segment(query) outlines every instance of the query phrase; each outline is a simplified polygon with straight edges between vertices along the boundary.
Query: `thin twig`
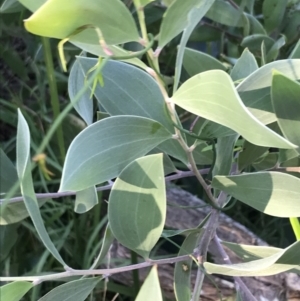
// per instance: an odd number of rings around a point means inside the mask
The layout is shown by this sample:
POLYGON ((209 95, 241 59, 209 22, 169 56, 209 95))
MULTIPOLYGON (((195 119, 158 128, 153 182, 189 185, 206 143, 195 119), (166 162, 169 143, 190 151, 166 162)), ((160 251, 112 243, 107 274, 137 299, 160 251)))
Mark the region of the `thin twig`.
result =
MULTIPOLYGON (((63 197, 76 195, 76 192, 72 191, 68 191, 66 192, 45 193, 37 193, 36 196, 37 199, 50 199, 59 198, 63 197)), ((168 175, 165 179, 166 181, 170 181, 178 179, 183 178, 194 176, 194 173, 191 171, 178 171, 176 174, 169 176, 168 175)), ((96 188, 97 191, 103 191, 112 189, 113 183, 107 185, 99 187, 96 188)), ((14 203, 23 201, 23 196, 18 196, 13 198, 12 198, 7 202, 10 203, 14 203)), ((203 175, 208 173, 209 172, 209 168, 205 168, 207 169, 203 169, 199 170, 199 173, 203 175)), ((0 205, 8 200, 6 199, 0 199, 0 205)))
POLYGON ((137 269, 145 268, 153 265, 170 264, 183 261, 190 259, 190 255, 179 256, 170 258, 155 260, 149 260, 145 262, 140 263, 128 266, 120 267, 116 268, 88 270, 77 270, 69 269, 64 272, 51 274, 47 275, 37 276, 32 276, 10 277, 0 277, 0 282, 21 281, 31 281, 37 284, 46 281, 55 280, 75 276, 83 276, 106 275, 110 275, 130 271, 137 269))

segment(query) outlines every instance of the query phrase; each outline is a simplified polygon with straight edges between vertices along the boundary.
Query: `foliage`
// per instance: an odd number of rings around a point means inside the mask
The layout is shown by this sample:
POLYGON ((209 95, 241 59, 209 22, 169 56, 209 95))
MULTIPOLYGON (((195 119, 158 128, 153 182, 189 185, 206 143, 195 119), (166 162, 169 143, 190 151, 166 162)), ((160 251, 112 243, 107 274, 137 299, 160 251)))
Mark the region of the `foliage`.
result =
MULTIPOLYGON (((153 266, 135 300, 163 300, 156 266, 176 262, 174 284, 177 301, 199 300, 203 279, 208 272, 237 277, 242 276, 271 275, 285 271, 299 272, 300 208, 300 118, 299 113, 300 47, 298 27, 300 16, 300 1, 279 1, 223 0, 152 1, 146 0, 121 1, 5 0, 0 8, 3 16, 23 17, 26 31, 41 37, 46 65, 42 73, 36 72, 37 86, 28 93, 27 81, 30 75, 18 54, 0 47, 0 55, 21 80, 22 96, 30 99, 29 103, 0 101, 8 113, 1 118, 13 128, 18 114, 16 138, 4 143, 1 150, 1 242, 1 259, 5 264, 5 275, 0 280, 13 282, 0 287, 7 300, 20 300, 29 291, 32 300, 66 300, 70 298, 84 300, 102 285, 106 275, 153 266), (208 247, 218 226, 218 214, 226 209, 232 198, 266 215, 289 218, 297 241, 284 248, 255 247, 222 242, 245 261, 239 264, 216 264, 207 260, 208 247), (181 173, 179 169, 192 171, 203 191, 203 198, 211 208, 211 213, 199 227, 185 230, 187 236, 176 257, 154 259, 153 251, 161 237, 167 237, 164 227, 167 209, 165 178, 170 173, 181 173), (42 246, 35 263, 27 266, 30 273, 21 277, 9 267, 9 254, 17 240, 17 228, 20 221, 42 246), (134 258, 136 253, 144 257, 141 263, 110 269, 97 269, 104 261, 114 238, 131 250, 134 258), (107 219, 100 216, 99 191, 110 189, 107 219), (60 96, 60 82, 68 85, 69 99, 62 106, 60 96), (56 72, 56 59, 60 59, 62 68, 71 70, 68 79, 56 72), (58 46, 59 56, 51 54, 51 43, 48 38, 60 39, 58 46), (196 284, 191 291, 190 274, 193 265, 197 270, 196 284), (50 101, 43 99, 46 79, 49 83, 50 101), (69 215, 71 221, 66 228, 59 219, 69 215), (57 280, 67 282, 54 288, 46 285, 57 280), (204 177, 199 170, 207 165, 211 171, 204 177), (65 203, 55 203, 50 198, 65 197, 65 203), (73 225, 79 235, 68 239, 73 225), (54 257, 57 261, 56 272, 51 272, 54 257), (101 242, 98 235, 108 222, 101 242), (58 185, 59 193, 48 193, 58 185), (80 117, 70 114, 73 107, 80 117), (33 226, 24 219, 30 215, 33 226), (37 185, 44 193, 36 194, 37 185), (38 120, 40 133, 32 116, 38 120), (56 183, 51 169, 58 175, 56 183), (71 195, 75 195, 75 206, 71 201, 71 195), (16 68, 15 59, 22 67, 16 68)), ((237 295, 253 299, 242 285, 237 285, 237 295)), ((2 98, 14 98, 15 94, 7 88, 2 98)), ((14 25, 5 18, 2 22, 6 29, 14 25)), ((222 245, 217 243, 219 255, 225 253, 222 245)), ((122 292, 120 287, 107 287, 110 291, 122 292)), ((38 59, 30 66, 35 71, 38 59)), ((129 288, 127 296, 133 295, 129 288)))

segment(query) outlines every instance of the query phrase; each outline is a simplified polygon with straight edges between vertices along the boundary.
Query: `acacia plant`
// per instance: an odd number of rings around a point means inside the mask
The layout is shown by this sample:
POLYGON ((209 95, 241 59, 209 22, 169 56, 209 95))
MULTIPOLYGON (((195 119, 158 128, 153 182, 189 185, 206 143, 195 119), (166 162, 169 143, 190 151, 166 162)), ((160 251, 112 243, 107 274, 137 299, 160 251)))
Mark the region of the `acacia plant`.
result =
MULTIPOLYGON (((163 300, 157 273, 157 265, 175 263, 174 286, 177 301, 198 301, 203 281, 206 274, 220 274, 234 277, 238 296, 243 300, 256 300, 243 281, 243 276, 272 275, 287 271, 300 272, 300 241, 296 242, 284 249, 243 245, 220 241, 216 234, 219 214, 238 200, 268 215, 289 218, 296 237, 300 240, 300 191, 299 168, 300 140, 300 65, 300 45, 295 24, 299 14, 297 1, 260 1, 262 9, 261 20, 255 16, 256 1, 250 0, 176 0, 172 1, 134 0, 132 5, 118 0, 19 0, 33 14, 24 21, 25 28, 32 34, 59 39, 58 47, 63 68, 67 71, 67 62, 64 56, 64 45, 68 41, 82 50, 71 67, 68 83, 70 103, 55 119, 36 153, 43 154, 53 134, 59 132, 61 123, 73 106, 87 125, 72 142, 65 158, 59 191, 51 196, 76 195, 74 211, 83 215, 98 203, 97 190, 111 189, 108 202, 108 221, 101 250, 89 270, 74 269, 65 262, 46 230, 40 212, 42 194, 36 196, 33 185, 29 126, 19 109, 18 113, 17 150, 17 184, 6 192, 6 199, 1 201, 3 220, 26 209, 44 246, 61 265, 65 271, 40 275, 1 277, 1 281, 12 282, 1 287, 1 295, 5 301, 19 300, 33 287, 48 281, 65 281, 39 300, 85 300, 101 280, 108 275, 153 266, 137 296, 138 301, 163 300), (204 199, 211 208, 211 212, 204 221, 199 220, 199 227, 194 229, 178 229, 177 233, 186 233, 186 238, 177 257, 151 260, 151 252, 160 238, 170 235, 164 228, 167 204, 165 180, 188 176, 192 173, 203 188, 204 199), (114 239, 144 259, 135 265, 98 270, 114 239), (207 54, 185 47, 193 35, 205 35, 208 30, 221 37, 218 46, 223 54, 222 62, 207 54), (151 32, 151 23, 146 23, 148 7, 162 7, 164 12, 158 32, 151 32), (166 74, 160 59, 166 48, 177 47, 173 75, 166 74), (223 265, 207 261, 208 248, 211 243, 224 260, 223 265), (224 244, 244 259, 243 263, 233 265, 223 249, 224 244), (191 289, 190 274, 192 265, 197 267, 196 284, 191 289), (12 198, 19 186, 22 196, 12 198), (205 176, 201 166, 209 167, 205 176), (135 50, 130 52, 128 42, 135 50), (98 103, 95 109, 93 99, 98 103), (94 114, 97 109, 97 122, 94 114)), ((7 163, 7 168, 14 169, 3 152, 0 157, 7 163)), ((16 1, 5 1, 5 6, 14 5, 16 1)))

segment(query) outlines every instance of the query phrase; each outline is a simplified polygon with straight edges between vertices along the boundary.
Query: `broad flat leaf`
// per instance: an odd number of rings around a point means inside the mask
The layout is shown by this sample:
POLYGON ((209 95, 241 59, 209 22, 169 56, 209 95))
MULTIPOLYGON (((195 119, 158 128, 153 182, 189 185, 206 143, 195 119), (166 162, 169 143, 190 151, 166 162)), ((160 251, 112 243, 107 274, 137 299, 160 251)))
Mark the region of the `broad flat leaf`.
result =
POLYGON ((264 16, 264 25, 267 31, 271 32, 280 26, 284 16, 286 7, 288 0, 272 1, 274 0, 264 0, 263 3, 262 11, 264 16))
POLYGON ((233 68, 230 75, 233 81, 236 81, 245 78, 258 69, 258 66, 255 58, 253 54, 246 48, 243 52, 241 56, 236 63, 233 68))
MULTIPOLYGON (((201 143, 194 149, 193 154, 196 164, 201 165, 207 165, 212 164, 214 155, 212 150, 212 146, 210 146, 205 143, 201 143)), ((187 141, 189 142, 190 140, 188 137, 187 141)), ((193 143, 189 144, 192 145, 192 144, 193 143)), ((191 141, 193 141, 192 139, 191 141)))
POLYGON ((287 139, 299 147, 295 150, 297 150, 300 155, 300 118, 299 114, 300 110, 300 84, 277 72, 274 72, 273 76, 272 87, 272 102, 279 126, 283 134, 287 139))
POLYGON ((279 50, 286 44, 286 40, 284 36, 282 35, 273 45, 269 51, 268 52, 266 56, 266 61, 269 62, 273 61, 274 60, 278 57, 279 53, 279 50))
POLYGON ((278 163, 279 157, 278 153, 268 153, 267 155, 263 156, 262 155, 262 159, 256 162, 252 162, 254 163, 252 164, 256 171, 259 171, 268 170, 275 167, 278 163))
POLYGON ((135 300, 136 301, 163 301, 160 285, 158 276, 157 267, 158 266, 154 265, 151 270, 149 274, 145 280, 135 300))
MULTIPOLYGON (((91 25, 100 29, 104 39, 107 44, 119 44, 131 41, 139 41, 139 35, 134 20, 129 11, 121 1, 115 0, 105 1, 107 0, 74 0, 70 2, 69 0, 49 0, 39 8, 29 19, 25 20, 25 28, 30 32, 37 35, 61 39, 67 38, 82 26, 91 25)), ((94 44, 99 44, 99 38, 96 33, 95 29, 89 28, 77 34, 71 38, 71 41, 76 41, 94 44)))
POLYGON ((146 154, 152 149, 162 142, 171 138, 171 134, 159 123, 153 120, 141 117, 131 116, 116 116, 103 119, 93 124, 84 130, 74 139, 69 148, 67 154, 62 176, 60 191, 78 191, 117 177, 124 167, 134 160, 146 154))
POLYGON ((217 69, 226 71, 226 69, 224 65, 219 61, 213 57, 205 53, 191 49, 187 48, 185 48, 185 50, 183 60, 183 66, 184 68, 190 76, 191 77, 197 74, 205 71, 217 69))
MULTIPOLYGON (((153 119, 159 122, 167 128, 170 132, 174 132, 174 128, 166 111, 164 98, 157 84, 149 74, 135 67, 125 63, 114 61, 108 61, 103 69, 102 74, 104 86, 97 85, 95 92, 95 96, 102 107, 112 116, 119 115, 132 115, 145 117, 153 119)), ((169 140, 164 142, 158 147, 163 151, 181 161, 187 164, 188 160, 186 154, 180 145, 177 140, 169 140)), ((85 74, 97 63, 96 59, 80 57, 79 62, 85 74)))
POLYGON ((206 17, 218 23, 229 26, 242 27, 243 27, 243 21, 241 12, 233 7, 232 5, 227 2, 220 0, 216 0, 212 7, 211 8, 206 15, 206 17))
MULTIPOLYGON (((241 151, 239 154, 238 161, 238 165, 239 171, 241 171, 245 168, 250 165, 268 151, 268 148, 255 145, 247 141, 244 142, 242 153, 241 151)), ((295 150, 290 150, 293 151, 295 150)))
POLYGON ((248 19, 248 20, 250 27, 251 30, 251 34, 261 34, 265 35, 267 34, 263 26, 257 19, 255 16, 245 13, 244 14, 248 19))
POLYGON ((175 37, 179 34, 188 26, 189 22, 189 14, 192 9, 202 6, 205 1, 201 0, 185 0, 184 2, 180 0, 175 0, 168 8, 163 18, 160 29, 158 45, 158 49, 161 49, 167 44, 175 37))
POLYGON ((77 58, 71 69, 68 81, 68 91, 70 100, 74 105, 74 107, 77 112, 82 118, 86 123, 88 125, 92 124, 93 120, 93 100, 90 96, 91 92, 87 90, 82 96, 79 101, 74 104, 74 100, 79 92, 83 87, 86 81, 85 74, 86 73, 79 62, 79 58, 77 58))
POLYGON ((276 41, 267 35, 261 34, 252 34, 254 35, 247 36, 242 40, 241 45, 241 46, 246 48, 247 46, 252 53, 256 53, 261 51, 261 46, 263 42, 267 51, 269 51, 276 41))
POLYGON ((88 278, 72 281, 69 282, 61 285, 55 288, 38 300, 39 301, 70 301, 68 300, 84 301, 92 291, 99 282, 101 279, 101 277, 96 277, 94 278, 88 278))
POLYGON ((184 83, 174 95, 171 100, 176 104, 188 111, 228 127, 232 129, 254 144, 265 146, 272 146, 282 148, 294 148, 294 145, 266 127, 249 112, 240 99, 228 74, 220 70, 211 70, 193 77, 184 83))
POLYGON ((37 10, 39 8, 45 3, 48 1, 46 0, 18 0, 19 2, 31 11, 33 12, 37 10))
MULTIPOLYGON (((164 99, 159 87, 153 78, 149 74, 134 66, 118 61, 108 61, 103 68, 101 73, 103 78, 104 86, 97 85, 94 95, 103 108, 111 115, 132 115, 150 118, 159 122, 169 130, 174 132, 172 124, 169 120, 170 119, 166 112, 164 99)), ((84 75, 97 64, 98 60, 93 58, 78 57, 77 59, 82 69, 84 75)))
MULTIPOLYGON (((28 217, 29 215, 28 211, 25 206, 24 202, 14 202, 16 203, 12 203, 6 204, 4 209, 0 208, 0 225, 6 225, 16 223, 28 217)), ((48 200, 39 200, 38 202, 38 206, 40 207, 48 200)), ((0 206, 3 206, 2 203, 0 206)))
POLYGON ((6 301, 17 301, 21 300, 24 295, 34 286, 33 283, 29 282, 21 281, 17 281, 1 286, 0 288, 0 292, 1 300, 6 301))
POLYGON ((15 167, 13 164, 1 148, 0 149, 0 184, 1 182, 0 189, 0 194, 3 194, 8 192, 14 185, 18 180, 17 172, 15 167))
POLYGON ((182 68, 183 58, 185 50, 185 47, 188 41, 190 36, 194 29, 198 24, 207 12, 214 2, 216 0, 202 0, 202 2, 200 3, 191 10, 188 14, 188 23, 186 27, 184 28, 176 58, 175 71, 173 90, 173 93, 177 90, 180 78, 182 68))
MULTIPOLYGON (((72 44, 86 52, 93 54, 96 56, 100 57, 107 57, 107 55, 99 44, 91 44, 79 42, 76 42, 72 41, 72 44)), ((110 51, 116 56, 127 56, 133 53, 131 53, 125 50, 120 47, 111 45, 113 46, 110 46, 110 51)), ((132 58, 130 59, 125 59, 121 61, 123 61, 139 67, 145 70, 149 67, 139 59, 137 58, 132 58)))
POLYGON ((270 215, 281 217, 296 217, 300 216, 300 179, 287 174, 276 172, 256 172, 258 173, 245 174, 234 176, 215 176, 212 182, 212 187, 222 190, 231 195, 240 201, 260 211, 270 215))
POLYGON ((75 206, 74 211, 81 214, 86 212, 93 208, 94 206, 98 204, 98 199, 97 192, 95 186, 92 186, 80 191, 77 191, 76 194, 75 206))
POLYGON ((215 164, 213 168, 213 176, 218 175, 226 175, 230 174, 231 169, 233 160, 233 152, 234 146, 238 138, 238 135, 233 135, 231 136, 218 138, 216 148, 216 157, 215 164))
POLYGON ((300 251, 300 241, 293 244, 285 249, 278 249, 281 250, 267 257, 243 263, 227 265, 219 265, 206 262, 204 265, 205 268, 208 273, 214 273, 231 276, 267 276, 272 275, 291 270, 294 268, 298 268, 300 264, 299 249, 300 251))
POLYGON ((294 149, 287 150, 281 149, 279 151, 279 164, 280 164, 289 160, 295 158, 299 156, 299 153, 294 149))
POLYGON ((111 230, 109 223, 108 223, 106 228, 105 231, 102 245, 98 256, 90 269, 94 269, 96 268, 102 263, 106 256, 115 238, 111 230))
POLYGON ((157 242, 163 230, 166 214, 166 197, 164 175, 162 160, 162 153, 140 158, 129 164, 121 173, 114 184, 109 198, 108 209, 108 214, 110 226, 113 233, 117 240, 125 246, 139 254, 145 258, 149 258, 149 253, 157 242))
MULTIPOLYGON (((191 299, 191 275, 192 259, 190 259, 176 263, 174 271, 174 288, 176 299, 178 301, 187 301, 191 299)), ((190 233, 183 242, 179 252, 178 256, 192 254, 198 241, 200 236, 199 233, 190 233)))
POLYGON ((293 80, 297 80, 300 79, 300 59, 295 59, 291 60, 282 60, 270 63, 265 65, 254 72, 240 83, 236 88, 241 98, 252 114, 264 124, 268 124, 277 121, 276 116, 273 111, 270 93, 271 95, 270 89, 272 81, 272 73, 274 69, 275 69, 282 73, 293 80))
POLYGON ((67 266, 58 252, 56 248, 50 238, 44 225, 41 215, 33 186, 33 182, 31 172, 30 142, 30 134, 28 125, 20 110, 18 110, 18 117, 17 140, 17 170, 20 183, 21 191, 28 212, 31 218, 35 228, 38 234, 44 245, 49 251, 62 265, 67 266))
MULTIPOLYGON (((0 226, 0 246, 1 244, 0 253, 0 262, 1 262, 5 259, 16 242, 18 237, 17 229, 19 225, 15 225, 8 225, 0 226)), ((0 295, 1 297, 1 293, 0 295)))

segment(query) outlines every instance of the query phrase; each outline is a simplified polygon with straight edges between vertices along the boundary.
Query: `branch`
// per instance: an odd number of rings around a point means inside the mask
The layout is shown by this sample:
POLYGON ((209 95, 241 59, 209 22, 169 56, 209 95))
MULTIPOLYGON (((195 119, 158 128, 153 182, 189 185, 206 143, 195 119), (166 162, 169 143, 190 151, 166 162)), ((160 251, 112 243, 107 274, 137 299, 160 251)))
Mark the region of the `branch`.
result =
MULTIPOLYGON (((72 191, 67 191, 69 192, 43 193, 37 193, 36 196, 37 199, 50 199, 76 195, 76 192, 72 191)), ((175 174, 170 176, 165 177, 165 181, 170 181, 182 178, 194 176, 194 173, 191 171, 179 171, 175 174)), ((16 197, 8 199, 10 200, 4 199, 0 199, 0 205, 5 202, 11 203, 22 202, 23 200, 23 196, 18 196, 16 197)), ((113 184, 114 183, 99 187, 96 188, 97 191, 102 191, 109 190, 112 188, 113 184)), ((203 175, 208 174, 209 170, 209 168, 205 168, 207 169, 202 169, 198 171, 203 175)))
POLYGON ((145 262, 123 267, 114 268, 106 269, 84 270, 79 270, 69 269, 64 272, 51 274, 50 275, 34 276, 9 277, 0 277, 0 282, 17 281, 31 281, 38 284, 44 281, 56 280, 59 279, 74 276, 83 276, 104 275, 108 275, 130 271, 147 267, 154 265, 168 264, 172 264, 177 262, 184 261, 190 259, 191 255, 185 255, 181 256, 169 258, 156 260, 149 260, 145 262))

